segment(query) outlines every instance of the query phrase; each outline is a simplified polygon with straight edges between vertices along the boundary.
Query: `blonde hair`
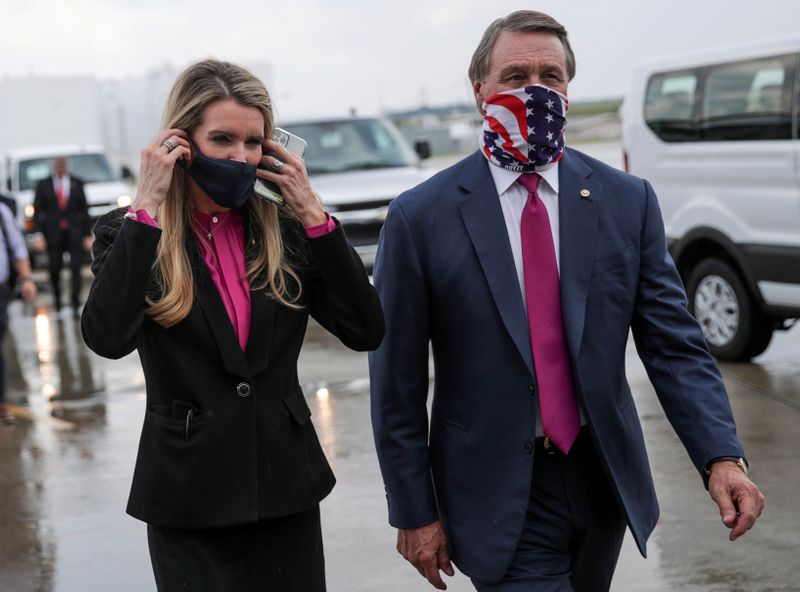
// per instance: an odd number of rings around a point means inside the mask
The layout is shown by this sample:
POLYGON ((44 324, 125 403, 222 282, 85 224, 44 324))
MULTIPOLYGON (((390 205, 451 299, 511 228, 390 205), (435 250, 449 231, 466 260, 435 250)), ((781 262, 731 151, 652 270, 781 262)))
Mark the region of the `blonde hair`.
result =
MULTIPOLYGON (((204 60, 189 67, 178 77, 169 95, 162 122, 162 129, 177 128, 190 131, 201 123, 205 108, 214 101, 231 99, 244 106, 259 108, 264 118, 264 137, 270 137, 273 125, 273 116, 270 97, 262 82, 246 69, 233 64, 216 60, 204 60)), ((161 326, 171 327, 186 317, 193 306, 195 296, 193 274, 184 240, 186 231, 191 225, 188 200, 186 194, 186 175, 181 167, 176 167, 166 198, 159 208, 159 222, 162 228, 155 265, 158 297, 147 296, 148 312, 161 326)), ((251 235, 257 236, 255 256, 247 263, 246 276, 253 290, 265 289, 272 298, 291 308, 299 308, 300 280, 289 264, 283 244, 277 207, 251 196, 249 202, 251 235)))

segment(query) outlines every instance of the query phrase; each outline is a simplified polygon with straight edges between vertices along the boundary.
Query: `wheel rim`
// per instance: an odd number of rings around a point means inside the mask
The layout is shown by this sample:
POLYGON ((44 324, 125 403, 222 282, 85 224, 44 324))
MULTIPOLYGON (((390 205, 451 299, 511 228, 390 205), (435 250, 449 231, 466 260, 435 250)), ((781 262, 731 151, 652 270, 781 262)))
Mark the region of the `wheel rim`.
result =
POLYGON ((715 275, 710 275, 703 278, 698 285, 694 299, 694 310, 696 318, 701 326, 707 342, 715 347, 723 347, 729 345, 735 337, 739 327, 740 313, 738 300, 731 284, 721 276, 715 275))

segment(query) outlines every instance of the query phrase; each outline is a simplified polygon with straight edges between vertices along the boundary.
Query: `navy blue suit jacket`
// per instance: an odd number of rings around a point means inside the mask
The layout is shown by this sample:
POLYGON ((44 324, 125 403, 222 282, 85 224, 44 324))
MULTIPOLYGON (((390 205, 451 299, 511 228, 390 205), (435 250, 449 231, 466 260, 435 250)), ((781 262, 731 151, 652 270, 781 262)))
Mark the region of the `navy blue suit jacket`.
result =
MULTIPOLYGON (((373 431, 388 498, 390 524, 400 528, 418 527, 442 519, 454 559, 461 571, 483 582, 501 579, 517 545, 525 517, 534 465, 526 443, 534 438, 537 403, 527 318, 498 196, 487 162, 478 151, 393 201, 381 236, 374 277, 384 308, 387 330, 382 346, 370 356, 373 431), (433 353, 435 377, 430 418, 426 407, 429 389, 429 343, 433 353)), ((701 475, 709 461, 719 456, 743 456, 724 385, 698 326, 687 310, 684 290, 668 251, 658 204, 650 184, 569 148, 559 165, 560 269, 562 313, 579 402, 606 470, 641 553, 658 517, 658 508, 638 414, 624 373, 626 343, 631 329, 637 349, 669 419, 701 475)))

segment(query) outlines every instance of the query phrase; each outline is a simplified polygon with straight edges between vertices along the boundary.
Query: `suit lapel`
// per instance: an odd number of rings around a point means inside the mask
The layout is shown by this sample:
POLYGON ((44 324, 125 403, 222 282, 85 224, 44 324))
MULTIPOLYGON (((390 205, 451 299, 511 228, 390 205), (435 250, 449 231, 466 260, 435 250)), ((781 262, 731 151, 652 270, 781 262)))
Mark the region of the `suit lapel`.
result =
POLYGON ((494 182, 485 159, 477 151, 465 165, 459 183, 466 193, 459 205, 466 229, 473 244, 492 295, 505 327, 533 376, 533 367, 527 320, 507 231, 494 182))
POLYGON ((245 355, 241 348, 233 326, 230 321, 227 312, 198 246, 191 228, 187 228, 186 245, 191 261, 195 278, 197 300, 206 319, 222 356, 224 366, 227 371, 242 378, 249 379, 251 374, 245 355))
POLYGON ((591 276, 600 209, 602 204, 602 185, 591 177, 593 171, 568 148, 559 165, 560 275, 562 314, 567 340, 572 360, 577 360, 585 322, 586 302, 591 276))

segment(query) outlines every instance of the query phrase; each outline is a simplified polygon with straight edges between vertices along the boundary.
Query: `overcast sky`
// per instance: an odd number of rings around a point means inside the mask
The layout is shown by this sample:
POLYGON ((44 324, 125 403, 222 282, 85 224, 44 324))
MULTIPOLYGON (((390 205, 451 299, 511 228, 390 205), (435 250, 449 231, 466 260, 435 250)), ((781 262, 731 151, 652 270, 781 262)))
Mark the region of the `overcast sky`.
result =
POLYGON ((462 0, 340 0, 335 2, 320 0, 91 0, 0 0, 0 76, 89 74, 118 78, 136 76, 168 64, 179 69, 194 60, 210 56, 243 63, 269 62, 271 69, 270 87, 279 115, 342 114, 351 106, 363 112, 415 107, 423 100, 432 105, 471 100, 465 69, 485 27, 494 19, 521 7, 545 11, 566 26, 577 57, 578 73, 568 92, 573 100, 623 95, 629 83, 632 65, 641 59, 692 49, 800 35, 800 0, 674 0, 659 3, 642 0, 509 2, 466 2, 462 0))

